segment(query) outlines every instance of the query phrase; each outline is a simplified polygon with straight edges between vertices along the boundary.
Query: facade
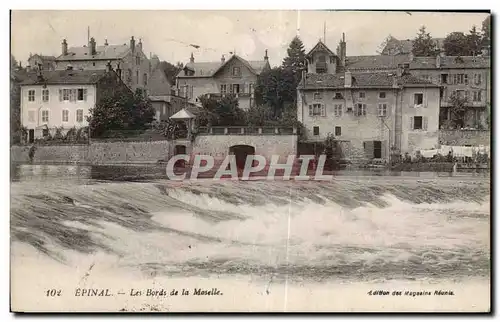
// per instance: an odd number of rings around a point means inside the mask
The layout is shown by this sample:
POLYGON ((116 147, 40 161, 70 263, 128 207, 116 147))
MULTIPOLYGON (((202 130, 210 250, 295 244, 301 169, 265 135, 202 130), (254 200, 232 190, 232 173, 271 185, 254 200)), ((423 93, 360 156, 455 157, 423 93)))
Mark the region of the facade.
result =
POLYGON ((192 54, 190 62, 186 64, 183 70, 177 75, 177 87, 180 96, 186 97, 191 103, 196 103, 200 95, 208 94, 214 97, 220 97, 227 94, 234 94, 238 99, 239 107, 243 109, 248 109, 255 104, 254 90, 257 79, 261 72, 270 68, 266 49, 266 53, 263 61, 248 61, 239 56, 235 55, 226 60, 223 55, 220 62, 195 62, 192 54))
POLYGON ((445 56, 441 54, 435 57, 410 57, 409 66, 411 74, 428 80, 438 85, 442 86, 441 95, 441 102, 440 125, 444 128, 446 121, 452 118, 451 111, 452 105, 450 101, 450 97, 454 92, 467 100, 465 114, 462 120, 459 120, 458 128, 477 129, 487 129, 487 105, 491 103, 491 68, 489 56, 445 56))
POLYGON ((108 70, 60 70, 44 72, 39 71, 35 74, 31 74, 26 80, 21 83, 21 124, 28 129, 28 141, 32 143, 34 139, 41 138, 49 134, 54 135, 58 128, 62 129, 63 134, 72 128, 79 128, 88 126, 87 117, 89 113, 89 109, 94 107, 104 94, 115 91, 131 91, 121 80, 117 73, 111 69, 111 65, 107 64, 108 70))
POLYGON ((43 69, 42 70, 46 71, 55 70, 56 64, 56 57, 54 56, 49 56, 36 54, 32 55, 30 54, 29 58, 28 59, 28 64, 30 67, 30 69, 36 69, 41 67, 43 69))
POLYGON ((398 154, 436 147, 438 143, 439 87, 431 82, 417 78, 401 68, 394 71, 367 71, 351 72, 345 55, 345 41, 343 38, 339 47, 344 49, 339 51, 340 57, 327 48, 321 41, 306 55, 307 68, 298 87, 298 120, 303 123, 306 129, 306 137, 309 142, 322 142, 330 134, 343 143, 345 158, 350 159, 381 159, 388 160, 391 153, 398 154))
POLYGON ((108 62, 111 61, 113 67, 120 68, 123 72, 121 76, 124 83, 133 90, 139 88, 143 89, 147 87, 147 83, 150 76, 151 70, 150 63, 142 48, 142 41, 136 42, 132 35, 129 44, 117 45, 108 45, 107 39, 103 45, 98 46, 94 38, 90 38, 88 45, 79 47, 69 47, 65 38, 62 43, 61 55, 56 58, 56 70, 66 70, 69 64, 76 70, 100 70, 105 69, 108 62))

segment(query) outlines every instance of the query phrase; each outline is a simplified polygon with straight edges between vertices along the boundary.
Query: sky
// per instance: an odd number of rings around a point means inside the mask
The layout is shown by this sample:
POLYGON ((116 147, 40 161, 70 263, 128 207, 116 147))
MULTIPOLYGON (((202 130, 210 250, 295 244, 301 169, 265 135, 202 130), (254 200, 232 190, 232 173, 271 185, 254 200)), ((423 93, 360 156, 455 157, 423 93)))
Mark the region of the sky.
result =
POLYGON ((326 44, 334 53, 343 32, 345 33, 348 55, 374 55, 389 34, 399 39, 413 39, 421 26, 425 25, 433 37, 444 37, 449 33, 455 31, 468 32, 474 24, 480 31, 482 22, 488 14, 478 13, 468 13, 414 12, 410 14, 402 12, 334 11, 304 10, 220 11, 197 10, 185 11, 178 10, 136 11, 129 10, 117 11, 106 10, 94 11, 71 10, 43 11, 18 11, 12 11, 11 22, 11 50, 16 59, 26 63, 30 53, 36 53, 57 56, 61 54, 61 41, 66 38, 69 47, 87 45, 88 29, 99 45, 103 45, 106 38, 109 44, 128 44, 131 36, 137 39, 142 39, 144 51, 149 58, 150 53, 156 54, 162 60, 187 63, 192 52, 196 61, 215 61, 220 59, 223 54, 227 57, 234 51, 247 60, 262 60, 267 48, 271 66, 279 65, 286 54, 286 48, 295 35, 299 35, 304 43, 306 51, 310 50, 320 38, 324 38, 326 24, 326 44), (190 44, 201 46, 197 49, 190 44))

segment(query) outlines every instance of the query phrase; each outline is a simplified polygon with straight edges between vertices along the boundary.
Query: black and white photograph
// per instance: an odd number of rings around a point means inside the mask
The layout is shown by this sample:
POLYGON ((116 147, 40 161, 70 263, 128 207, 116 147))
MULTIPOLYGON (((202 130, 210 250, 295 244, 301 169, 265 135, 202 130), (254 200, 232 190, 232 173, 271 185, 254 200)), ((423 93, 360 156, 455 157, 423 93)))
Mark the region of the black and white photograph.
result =
POLYGON ((491 188, 492 148, 492 28, 490 11, 263 10, 10 10, 10 182, 10 311, 16 313, 114 312, 213 313, 231 312, 266 313, 491 312, 492 269, 491 188))

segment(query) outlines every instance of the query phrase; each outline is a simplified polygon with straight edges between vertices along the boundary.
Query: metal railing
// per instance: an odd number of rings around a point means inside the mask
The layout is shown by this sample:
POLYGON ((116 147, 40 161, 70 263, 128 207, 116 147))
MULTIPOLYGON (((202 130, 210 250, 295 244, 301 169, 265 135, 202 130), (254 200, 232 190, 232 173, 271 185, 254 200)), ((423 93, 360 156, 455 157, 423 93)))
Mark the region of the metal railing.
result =
POLYGON ((214 127, 202 127, 198 128, 198 135, 297 135, 297 128, 293 127, 259 127, 237 126, 216 126, 214 127))

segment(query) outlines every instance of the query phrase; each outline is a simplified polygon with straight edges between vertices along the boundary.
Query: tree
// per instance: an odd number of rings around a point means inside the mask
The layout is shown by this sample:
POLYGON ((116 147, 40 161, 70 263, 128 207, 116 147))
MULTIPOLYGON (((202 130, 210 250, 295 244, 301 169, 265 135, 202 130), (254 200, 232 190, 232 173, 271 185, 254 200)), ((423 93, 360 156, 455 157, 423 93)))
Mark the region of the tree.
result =
POLYGON ((256 126, 264 126, 268 125, 270 121, 274 120, 274 114, 273 109, 271 106, 267 105, 259 105, 255 106, 252 106, 247 112, 247 121, 249 125, 256 126))
POLYGON ((422 26, 419 30, 419 32, 413 42, 412 53, 416 56, 433 56, 437 55, 438 51, 436 48, 434 41, 429 33, 426 32, 426 27, 422 26))
POLYGON ((464 127, 465 119, 465 114, 466 108, 468 104, 468 99, 465 95, 461 95, 458 91, 454 91, 450 96, 448 101, 451 105, 450 109, 451 113, 450 112, 451 120, 456 128, 460 128, 464 127))
POLYGON ((135 131, 141 131, 147 128, 147 125, 153 121, 155 113, 150 101, 145 98, 141 89, 137 89, 135 93, 120 91, 116 91, 109 95, 104 97, 96 104, 95 108, 90 109, 90 115, 88 119, 91 135, 93 137, 105 137, 113 133, 119 133, 122 135, 135 131))
POLYGON ((295 36, 292 40, 287 50, 287 57, 284 58, 282 65, 283 68, 291 70, 291 71, 294 76, 295 80, 295 84, 297 84, 301 81, 302 72, 305 68, 305 51, 303 43, 299 37, 295 36))
POLYGON ((239 108, 238 101, 234 95, 230 95, 220 98, 210 98, 204 95, 198 98, 202 105, 201 109, 197 117, 197 126, 229 126, 233 125, 237 126, 246 124, 246 116, 244 111, 239 108))
POLYGON ((482 39, 482 45, 485 46, 490 46, 491 40, 491 16, 490 14, 482 23, 482 35, 481 33, 482 39))
POLYGON ((469 55, 470 51, 469 46, 469 40, 467 36, 462 32, 453 32, 448 34, 443 43, 444 48, 446 55, 451 56, 465 56, 469 55))
POLYGON ((481 53, 481 36, 477 30, 475 25, 474 25, 467 36, 467 46, 469 51, 468 55, 477 55, 481 53))
POLYGON ((273 113, 273 117, 278 118, 282 113, 286 103, 294 103, 296 99, 296 90, 297 86, 292 69, 289 68, 276 67, 262 72, 257 81, 255 88, 256 105, 269 105, 272 109, 273 113))

